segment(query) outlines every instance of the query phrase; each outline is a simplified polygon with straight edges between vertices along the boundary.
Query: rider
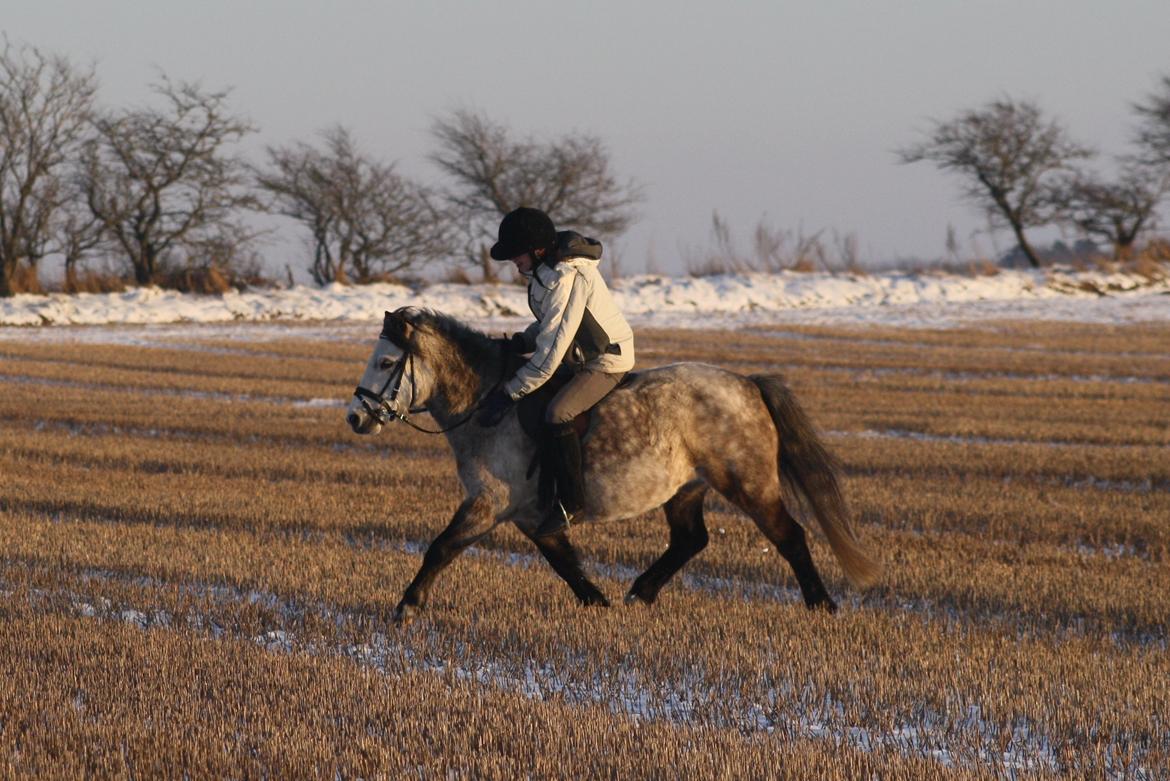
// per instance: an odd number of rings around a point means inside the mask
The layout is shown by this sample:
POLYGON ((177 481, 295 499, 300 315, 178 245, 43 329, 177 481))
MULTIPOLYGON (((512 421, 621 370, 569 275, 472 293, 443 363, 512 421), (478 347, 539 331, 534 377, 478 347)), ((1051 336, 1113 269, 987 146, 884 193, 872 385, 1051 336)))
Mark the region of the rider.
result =
POLYGON ((476 420, 483 426, 495 426, 515 403, 544 384, 564 362, 574 370, 575 375, 551 400, 545 414, 558 497, 547 510, 534 536, 553 534, 566 528, 585 504, 580 441, 572 420, 606 396, 634 366, 633 334, 598 270, 602 249, 600 242, 571 231, 557 231, 550 217, 538 209, 521 207, 505 215, 499 227, 498 241, 489 251, 494 260, 510 260, 528 281, 528 304, 537 320, 522 332, 511 335, 510 344, 514 352, 533 355, 514 376, 486 397, 476 420))

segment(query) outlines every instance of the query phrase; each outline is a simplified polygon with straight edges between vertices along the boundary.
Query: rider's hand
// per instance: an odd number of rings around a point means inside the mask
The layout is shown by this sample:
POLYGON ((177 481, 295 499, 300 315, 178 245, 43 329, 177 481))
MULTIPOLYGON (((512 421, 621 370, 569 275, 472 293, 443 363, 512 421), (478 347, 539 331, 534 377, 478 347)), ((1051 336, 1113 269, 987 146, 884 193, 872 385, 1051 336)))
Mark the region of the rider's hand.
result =
POLYGON ((517 355, 522 355, 531 351, 528 349, 522 333, 516 332, 509 337, 493 338, 493 342, 497 343, 505 352, 517 355))
POLYGON ((517 355, 521 355, 532 352, 525 340, 523 333, 515 332, 509 339, 511 352, 517 355))
POLYGON ((476 419, 479 426, 490 427, 497 425, 514 405, 514 401, 500 388, 495 388, 488 394, 480 404, 476 419))

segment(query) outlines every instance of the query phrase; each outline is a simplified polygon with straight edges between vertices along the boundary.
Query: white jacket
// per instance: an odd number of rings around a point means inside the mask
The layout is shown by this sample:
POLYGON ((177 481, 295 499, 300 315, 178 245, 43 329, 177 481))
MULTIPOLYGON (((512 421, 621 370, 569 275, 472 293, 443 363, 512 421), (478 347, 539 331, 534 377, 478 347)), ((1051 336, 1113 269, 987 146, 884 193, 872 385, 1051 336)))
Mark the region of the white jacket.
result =
POLYGON ((538 265, 528 281, 528 305, 538 320, 522 332, 526 347, 533 350, 532 358, 502 387, 514 401, 530 394, 548 380, 567 357, 581 369, 612 373, 626 372, 633 368, 635 361, 632 330, 617 306, 598 269, 599 259, 581 255, 562 258, 555 266, 538 265))

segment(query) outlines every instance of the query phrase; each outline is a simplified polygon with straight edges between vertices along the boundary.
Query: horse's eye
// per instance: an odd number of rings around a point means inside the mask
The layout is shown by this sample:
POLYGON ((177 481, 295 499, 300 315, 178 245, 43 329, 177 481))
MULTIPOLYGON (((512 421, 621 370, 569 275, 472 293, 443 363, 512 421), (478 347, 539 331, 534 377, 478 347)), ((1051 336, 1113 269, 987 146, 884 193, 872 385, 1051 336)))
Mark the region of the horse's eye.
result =
POLYGON ((389 370, 394 366, 395 362, 394 358, 388 357, 384 357, 380 363, 380 370, 389 370))

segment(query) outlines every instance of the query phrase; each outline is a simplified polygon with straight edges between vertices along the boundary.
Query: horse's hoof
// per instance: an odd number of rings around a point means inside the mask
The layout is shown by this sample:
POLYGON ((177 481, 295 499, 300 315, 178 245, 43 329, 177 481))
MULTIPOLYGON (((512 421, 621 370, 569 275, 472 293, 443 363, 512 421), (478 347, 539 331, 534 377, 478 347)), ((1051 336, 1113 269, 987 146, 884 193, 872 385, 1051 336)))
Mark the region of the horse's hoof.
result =
POLYGON ((403 627, 407 626, 413 622, 416 616, 417 609, 407 605, 401 604, 396 607, 392 617, 393 623, 397 626, 403 627))
POLYGON ((629 591, 623 599, 625 605, 632 605, 639 604, 648 605, 652 604, 652 601, 633 591, 629 591))
POLYGON ((610 602, 604 596, 599 594, 583 598, 581 601, 582 606, 587 607, 610 607, 610 602))
POLYGON ((832 615, 838 611, 838 606, 831 598, 826 596, 823 600, 809 603, 805 606, 811 611, 822 611, 832 615))

